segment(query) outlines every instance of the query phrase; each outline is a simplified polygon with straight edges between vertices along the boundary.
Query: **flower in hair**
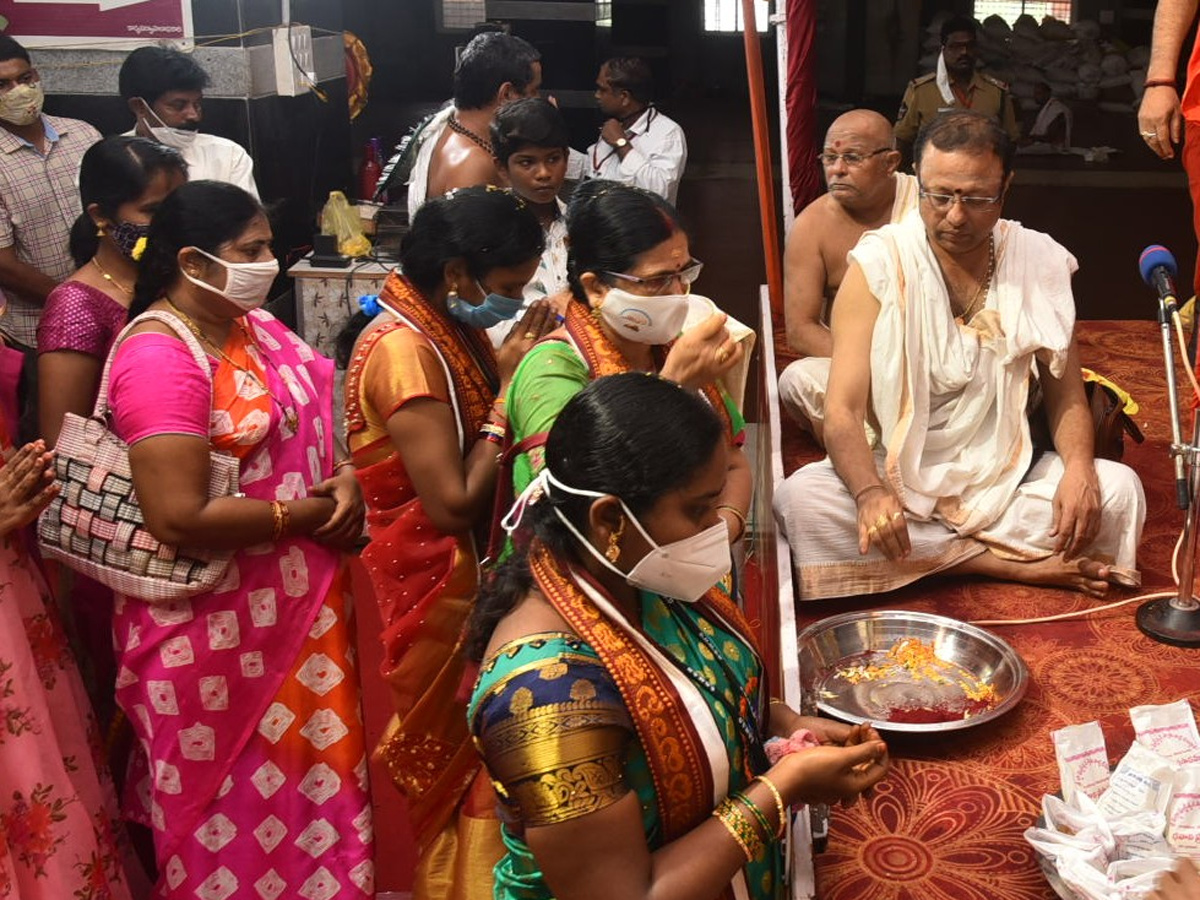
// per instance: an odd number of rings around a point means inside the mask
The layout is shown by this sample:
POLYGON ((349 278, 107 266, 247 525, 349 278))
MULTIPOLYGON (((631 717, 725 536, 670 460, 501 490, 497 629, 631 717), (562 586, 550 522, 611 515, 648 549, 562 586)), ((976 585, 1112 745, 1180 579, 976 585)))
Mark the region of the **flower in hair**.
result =
POLYGON ((136 262, 142 258, 148 245, 148 240, 146 236, 141 236, 135 243, 131 253, 131 258, 136 262))

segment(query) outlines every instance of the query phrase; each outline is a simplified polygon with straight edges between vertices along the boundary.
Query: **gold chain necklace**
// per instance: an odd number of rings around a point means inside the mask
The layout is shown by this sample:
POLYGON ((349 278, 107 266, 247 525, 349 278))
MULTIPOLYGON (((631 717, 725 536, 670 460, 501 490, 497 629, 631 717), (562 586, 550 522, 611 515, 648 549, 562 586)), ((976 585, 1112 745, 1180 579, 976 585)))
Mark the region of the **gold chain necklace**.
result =
POLYGON ((958 317, 964 324, 969 323, 974 314, 974 309, 981 299, 985 299, 994 274, 996 260, 994 242, 993 237, 989 236, 989 255, 988 266, 985 276, 979 283, 971 302, 958 317))
MULTIPOLYGON (((219 357, 237 370, 243 372, 261 388, 279 408, 293 435, 298 431, 298 416, 294 408, 286 405, 273 393, 263 379, 254 371, 237 363, 231 358, 205 334, 194 320, 172 302, 169 298, 165 298, 167 305, 184 323, 197 339, 211 348, 219 357)), ((257 347, 257 343, 241 323, 235 323, 241 328, 247 340, 257 347)), ((266 358, 259 347, 259 353, 265 362, 266 358)))
POLYGON ((133 297, 133 290, 118 282, 111 274, 107 272, 99 262, 97 257, 93 256, 90 261, 102 277, 102 278, 116 287, 128 296, 133 297))

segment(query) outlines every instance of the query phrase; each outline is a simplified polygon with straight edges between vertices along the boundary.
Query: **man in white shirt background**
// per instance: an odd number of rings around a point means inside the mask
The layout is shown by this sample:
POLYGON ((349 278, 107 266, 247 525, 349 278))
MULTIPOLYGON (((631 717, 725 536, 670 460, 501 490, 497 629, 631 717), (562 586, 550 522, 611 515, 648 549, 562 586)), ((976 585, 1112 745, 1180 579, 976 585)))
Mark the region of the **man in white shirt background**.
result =
POLYGON ((232 183, 258 197, 251 156, 238 144, 225 138, 199 132, 203 116, 203 90, 209 83, 209 76, 190 55, 171 48, 151 46, 136 49, 125 59, 119 74, 119 93, 136 119, 135 129, 128 133, 148 138, 178 149, 188 164, 188 180, 208 179, 232 183))
POLYGON ((572 179, 603 178, 642 188, 658 194, 674 205, 687 158, 686 140, 682 128, 653 105, 654 82, 650 66, 641 58, 619 57, 607 60, 601 67, 597 77, 595 97, 600 110, 607 118, 601 130, 600 139, 583 153, 572 151, 568 176, 572 179))

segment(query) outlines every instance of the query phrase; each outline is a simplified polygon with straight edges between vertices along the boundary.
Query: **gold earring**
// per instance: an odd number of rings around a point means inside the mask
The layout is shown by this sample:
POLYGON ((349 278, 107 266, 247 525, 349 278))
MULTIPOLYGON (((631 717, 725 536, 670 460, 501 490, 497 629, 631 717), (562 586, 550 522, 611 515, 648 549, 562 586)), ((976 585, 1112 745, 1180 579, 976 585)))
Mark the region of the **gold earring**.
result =
POLYGON ((106 232, 103 225, 97 225, 96 237, 102 238, 106 236, 106 232))
POLYGON ((625 521, 622 517, 616 530, 610 533, 605 554, 606 559, 611 563, 615 563, 620 556, 621 550, 619 544, 625 528, 625 521))

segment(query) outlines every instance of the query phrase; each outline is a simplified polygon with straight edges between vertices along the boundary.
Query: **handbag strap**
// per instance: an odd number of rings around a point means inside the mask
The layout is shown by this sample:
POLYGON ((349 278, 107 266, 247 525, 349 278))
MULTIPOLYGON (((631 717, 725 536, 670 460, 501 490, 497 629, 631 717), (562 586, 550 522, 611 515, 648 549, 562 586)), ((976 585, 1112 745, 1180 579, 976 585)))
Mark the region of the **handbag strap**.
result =
POLYGON ((212 380, 212 373, 206 352, 190 329, 175 314, 158 310, 147 310, 129 323, 116 338, 110 350, 105 363, 93 411, 93 418, 100 420, 106 419, 109 411, 108 395, 111 369, 118 349, 121 344, 138 325, 150 320, 157 321, 170 327, 187 347, 208 380, 211 388, 212 380))

